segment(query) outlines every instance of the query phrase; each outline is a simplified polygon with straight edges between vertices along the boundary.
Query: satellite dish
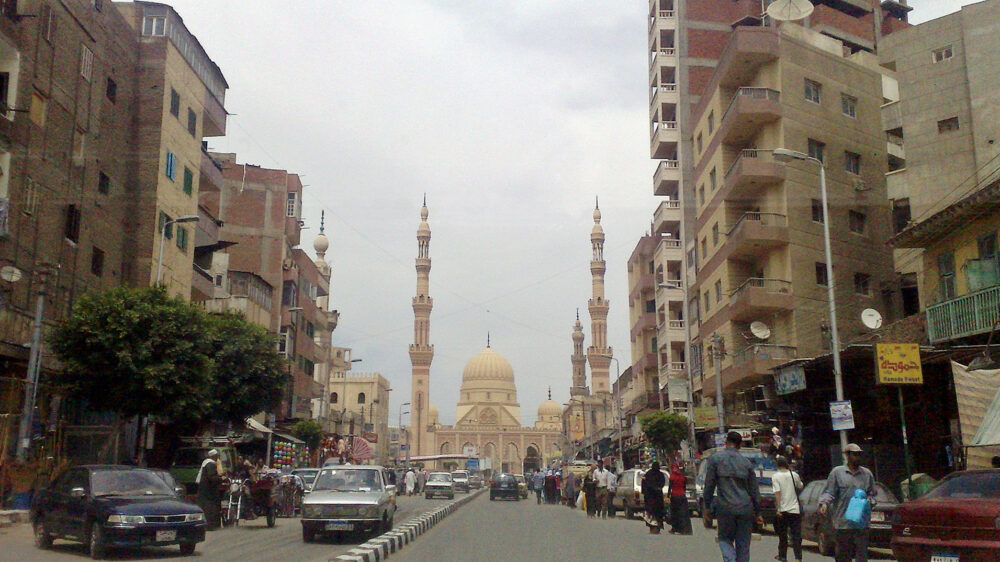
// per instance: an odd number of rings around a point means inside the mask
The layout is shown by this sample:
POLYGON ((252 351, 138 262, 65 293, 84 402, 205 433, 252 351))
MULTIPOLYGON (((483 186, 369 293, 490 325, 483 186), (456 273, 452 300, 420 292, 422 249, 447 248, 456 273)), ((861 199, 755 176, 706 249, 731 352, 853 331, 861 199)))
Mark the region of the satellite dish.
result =
POLYGON ((867 308, 862 311, 861 316, 861 320, 866 327, 873 330, 879 329, 882 325, 883 319, 882 315, 876 310, 871 308, 867 308))
POLYGON ((22 271, 13 266, 7 265, 0 268, 0 279, 11 283, 19 281, 23 276, 22 271))
POLYGON ((761 340, 766 340, 771 336, 771 332, 769 328, 764 322, 758 321, 753 321, 750 325, 750 330, 752 334, 756 337, 761 340))
POLYGON ((807 17, 813 12, 814 8, 813 4, 808 0, 775 0, 766 8, 766 14, 773 19, 777 21, 795 21, 803 19, 807 17))

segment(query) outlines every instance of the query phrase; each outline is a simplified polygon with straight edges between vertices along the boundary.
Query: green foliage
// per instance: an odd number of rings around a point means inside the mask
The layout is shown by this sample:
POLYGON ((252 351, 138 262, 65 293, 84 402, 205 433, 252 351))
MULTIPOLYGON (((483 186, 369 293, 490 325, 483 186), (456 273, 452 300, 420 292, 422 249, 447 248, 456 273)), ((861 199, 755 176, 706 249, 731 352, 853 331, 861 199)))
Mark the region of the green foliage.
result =
POLYGON ((303 420, 298 422, 293 426, 292 431, 293 435, 303 441, 309 446, 311 450, 316 450, 324 436, 321 424, 313 420, 303 420))
POLYGON ((199 419, 209 411, 211 382, 209 349, 204 334, 205 311, 180 299, 169 297, 164 289, 119 287, 103 292, 86 294, 78 300, 69 319, 55 329, 49 337, 51 348, 65 368, 53 377, 53 382, 62 386, 68 395, 86 400, 94 410, 115 412, 124 416, 152 415, 178 419, 199 419))
POLYGON ((658 449, 666 451, 677 451, 680 447, 680 442, 687 437, 688 429, 688 419, 681 415, 664 411, 654 411, 640 418, 641 427, 649 442, 658 449))
POLYGON ((211 416, 214 420, 240 423, 246 418, 262 411, 273 410, 280 402, 286 374, 281 356, 276 350, 276 338, 264 328, 248 321, 240 314, 226 313, 207 315, 206 324, 207 338, 211 344, 212 372, 213 378, 211 402, 211 416))

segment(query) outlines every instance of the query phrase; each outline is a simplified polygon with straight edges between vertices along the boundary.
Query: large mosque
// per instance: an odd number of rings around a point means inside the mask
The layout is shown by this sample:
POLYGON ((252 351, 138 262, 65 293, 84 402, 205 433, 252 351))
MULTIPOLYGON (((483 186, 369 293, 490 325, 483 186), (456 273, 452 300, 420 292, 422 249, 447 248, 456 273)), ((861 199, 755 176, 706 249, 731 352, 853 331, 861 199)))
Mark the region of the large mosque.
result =
POLYGON ((414 343, 409 346, 412 368, 410 444, 412 457, 467 453, 477 456, 482 460, 481 468, 517 472, 538 468, 555 458, 561 457, 565 439, 562 434, 562 407, 550 398, 539 405, 534 426, 522 427, 513 367, 507 360, 488 345, 485 349, 470 359, 463 370, 455 425, 451 426, 440 425, 437 410, 430 402, 430 367, 435 349, 429 342, 430 322, 433 300, 429 295, 430 247, 431 232, 427 221, 428 211, 425 200, 421 210, 421 221, 417 232, 418 252, 416 260, 417 292, 412 302, 414 313, 414 343))

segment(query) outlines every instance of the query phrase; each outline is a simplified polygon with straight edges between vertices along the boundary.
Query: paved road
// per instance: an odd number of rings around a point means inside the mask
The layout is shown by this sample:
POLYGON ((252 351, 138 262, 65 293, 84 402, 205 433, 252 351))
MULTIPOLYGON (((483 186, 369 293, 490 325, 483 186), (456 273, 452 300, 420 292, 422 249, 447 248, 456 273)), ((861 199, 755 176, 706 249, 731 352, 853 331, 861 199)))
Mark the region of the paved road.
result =
MULTIPOLYGON (((561 506, 539 505, 532 499, 516 502, 500 501, 492 502, 484 494, 446 518, 398 554, 390 557, 390 562, 457 561, 497 561, 636 560, 667 560, 689 562, 714 561, 721 560, 713 530, 704 529, 699 519, 693 519, 694 536, 651 535, 641 520, 625 520, 621 514, 613 520, 588 519, 584 513, 561 506)), ((751 560, 755 562, 773 562, 777 549, 777 538, 766 534, 751 545, 751 560)), ((813 545, 805 550, 804 561, 833 560, 820 556, 813 545)))
MULTIPOLYGON (((279 518, 275 528, 267 528, 263 519, 240 523, 239 527, 209 532, 205 542, 199 544, 194 559, 247 562, 284 560, 325 562, 365 541, 362 537, 344 538, 338 542, 320 539, 317 543, 307 544, 302 541, 301 526, 298 518, 279 518)), ((45 562, 89 559, 83 545, 57 540, 52 550, 45 551, 34 548, 31 527, 25 523, 8 529, 0 529, 0 560, 33 561, 45 562)), ((394 520, 397 526, 411 517, 421 514, 447 502, 443 499, 427 500, 420 496, 398 498, 398 510, 394 520)), ((183 559, 177 547, 150 548, 137 552, 109 551, 109 560, 140 560, 183 559)))

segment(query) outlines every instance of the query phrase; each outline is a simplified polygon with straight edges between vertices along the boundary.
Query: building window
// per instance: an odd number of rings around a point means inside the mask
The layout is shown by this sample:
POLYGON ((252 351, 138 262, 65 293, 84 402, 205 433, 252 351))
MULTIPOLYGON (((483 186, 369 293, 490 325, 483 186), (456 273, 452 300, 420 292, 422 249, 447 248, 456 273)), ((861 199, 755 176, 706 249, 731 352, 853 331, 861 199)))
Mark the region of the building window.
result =
POLYGON ((79 241, 81 214, 81 210, 75 206, 77 205, 68 205, 67 208, 65 217, 64 234, 65 238, 75 243, 79 241))
POLYGON ((709 177, 710 189, 713 194, 717 188, 717 171, 714 167, 710 172, 709 177))
POLYGON ((703 295, 705 315, 707 316, 708 313, 710 309, 710 303, 711 305, 710 297, 710 293, 706 291, 703 295))
POLYGON ((713 133, 714 129, 714 110, 709 113, 707 120, 708 128, 708 134, 710 135, 713 133))
POLYGON ((166 239, 172 239, 173 237, 174 224, 169 222, 173 219, 168 215, 161 211, 159 216, 158 231, 163 234, 166 239), (166 229, 164 232, 164 225, 166 225, 166 229))
POLYGON ((304 331, 308 338, 313 338, 315 334, 315 330, 314 325, 310 322, 306 320, 305 325, 304 331))
POLYGON ((806 100, 817 104, 821 103, 821 91, 822 85, 819 83, 805 78, 804 83, 804 96, 806 100))
POLYGON ((697 136, 696 140, 697 150, 698 154, 701 154, 703 150, 703 138, 701 133, 700 132, 697 136))
POLYGON ((855 273, 854 278, 854 290, 857 295, 870 296, 871 275, 864 273, 855 273))
POLYGON ((704 205, 705 201, 705 190, 703 185, 699 187, 698 192, 698 201, 699 205, 704 205))
POLYGON ((822 286, 828 286, 828 281, 827 272, 825 263, 817 262, 815 264, 815 272, 816 284, 822 286))
POLYGON ((712 226, 712 234, 713 246, 718 246, 719 242, 719 226, 717 222, 712 226))
POLYGON ((909 198, 901 198, 893 201, 892 210, 893 231, 897 234, 902 231, 908 226, 911 219, 911 212, 909 198))
POLYGON ((809 156, 818 160, 821 162, 824 162, 824 155, 825 143, 819 141, 814 139, 808 139, 808 154, 809 156))
POLYGON ((330 403, 333 404, 339 403, 338 402, 339 397, 337 392, 332 392, 330 396, 330 403))
POLYGON ((288 357, 288 344, 290 340, 287 326, 281 326, 279 329, 277 344, 278 353, 288 357))
POLYGON ((168 151, 166 155, 165 174, 170 180, 174 180, 175 178, 176 156, 172 152, 168 151))
POLYGON ((293 307, 297 306, 297 297, 298 291, 294 281, 288 280, 283 281, 282 300, 282 305, 288 307, 293 307))
POLYGON ((716 303, 721 302, 722 294, 722 285, 721 280, 717 280, 714 285, 715 293, 715 299, 716 303))
POLYGON ((165 16, 145 16, 143 24, 143 36, 161 36, 165 35, 165 16))
POLYGON ((44 127, 46 119, 46 104, 47 106, 46 98, 37 91, 32 93, 31 104, 29 110, 29 116, 32 122, 40 127, 44 127))
POLYGON ((188 118, 187 125, 188 131, 192 136, 196 136, 197 124, 197 117, 195 112, 190 108, 188 110, 188 118))
POLYGON ((945 133, 959 130, 960 126, 958 117, 953 117, 937 121, 938 129, 938 133, 945 133))
POLYGON ((647 300, 645 303, 645 312, 648 313, 655 313, 656 309, 656 305, 655 300, 647 300))
POLYGON ((99 172, 98 187, 98 191, 103 194, 108 194, 110 190, 110 177, 102 171, 99 172))
POLYGON ((845 151, 844 156, 844 169, 849 173, 856 175, 860 175, 861 155, 856 153, 845 151))
POLYGON ((953 56, 953 50, 952 45, 947 45, 947 46, 936 49, 932 51, 933 61, 935 63, 943 62, 952 58, 953 56))
POLYGON ((170 114, 174 116, 179 118, 180 99, 180 95, 175 89, 171 88, 170 101, 170 114))
POLYGON ((861 234, 865 234, 866 222, 867 218, 866 214, 858 211, 851 210, 848 214, 850 231, 854 233, 861 234))
POLYGON ((707 245, 706 238, 702 238, 700 242, 701 242, 701 253, 703 257, 703 259, 707 260, 708 253, 707 250, 707 245))
POLYGON ((81 45, 80 62, 80 74, 87 82, 91 81, 93 69, 93 52, 87 47, 85 45, 81 45))
POLYGON ((298 193, 296 192, 287 192, 286 215, 288 217, 298 217, 298 197, 297 199, 298 193))
POLYGON ((34 214, 37 208, 37 204, 39 199, 36 181, 30 178, 26 178, 24 193, 21 210, 23 214, 30 216, 34 214))
POLYGON ((811 203, 812 221, 820 223, 824 223, 824 219, 822 201, 817 199, 812 199, 811 203))
POLYGON ((857 98, 844 94, 841 95, 842 107, 842 111, 843 115, 853 118, 856 118, 857 102, 857 98))
POLYGON ((982 235, 977 238, 978 255, 980 260, 995 259, 997 256, 997 231, 982 235))
POLYGON ((364 392, 358 394, 357 401, 358 404, 365 404, 366 402, 366 397, 364 392))
POLYGON ((46 4, 42 4, 41 9, 42 36, 48 42, 52 44, 56 28, 56 16, 50 5, 46 4))
POLYGON ((73 139, 72 163, 76 166, 81 166, 84 164, 85 148, 85 132, 79 129, 75 129, 73 139))
POLYGON ((177 228, 176 244, 179 249, 186 252, 188 240, 188 232, 186 228, 178 225, 177 228))
POLYGON ((953 253, 949 252, 938 256, 937 260, 939 279, 939 293, 941 300, 947 300, 955 298, 956 293, 955 274, 955 261, 953 253))
POLYGON ((184 168, 183 181, 183 190, 187 195, 191 195, 193 190, 193 172, 189 168, 185 166, 184 168))
POLYGON ((106 97, 112 104, 116 103, 117 91, 117 83, 113 78, 109 77, 106 80, 106 97))
POLYGON ((91 273, 98 277, 101 277, 103 273, 104 258, 105 254, 104 251, 96 247, 92 247, 91 264, 91 273))

